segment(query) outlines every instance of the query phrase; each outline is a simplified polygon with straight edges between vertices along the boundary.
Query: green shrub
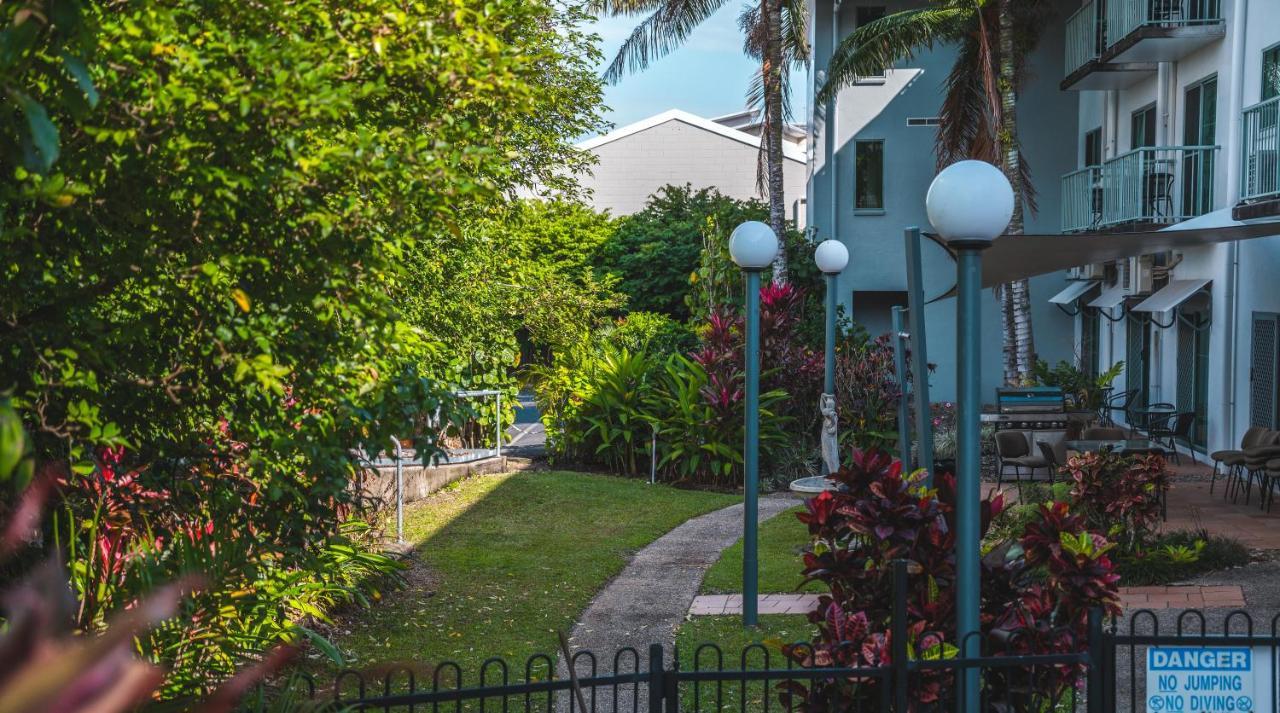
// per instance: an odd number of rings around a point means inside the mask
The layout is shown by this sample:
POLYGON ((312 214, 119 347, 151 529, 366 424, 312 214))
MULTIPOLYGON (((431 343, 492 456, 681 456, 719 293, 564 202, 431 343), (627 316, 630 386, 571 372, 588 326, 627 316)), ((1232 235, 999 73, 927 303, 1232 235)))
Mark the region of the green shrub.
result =
POLYGON ((573 437, 585 455, 625 474, 634 476, 638 471, 638 461, 645 456, 652 432, 651 421, 653 417, 647 410, 652 390, 651 379, 655 364, 645 352, 635 353, 622 349, 604 353, 593 365, 584 389, 578 393, 573 437))
POLYGON ((660 358, 677 353, 688 353, 696 344, 695 334, 688 326, 660 313, 639 311, 627 313, 601 332, 599 339, 603 344, 636 352, 645 352, 660 358))
POLYGON ((1125 586, 1139 586, 1160 585, 1187 580, 1208 572, 1244 566, 1251 560, 1248 548, 1238 541, 1227 537, 1192 531, 1177 531, 1158 535, 1140 552, 1119 554, 1116 559, 1117 569, 1125 586))

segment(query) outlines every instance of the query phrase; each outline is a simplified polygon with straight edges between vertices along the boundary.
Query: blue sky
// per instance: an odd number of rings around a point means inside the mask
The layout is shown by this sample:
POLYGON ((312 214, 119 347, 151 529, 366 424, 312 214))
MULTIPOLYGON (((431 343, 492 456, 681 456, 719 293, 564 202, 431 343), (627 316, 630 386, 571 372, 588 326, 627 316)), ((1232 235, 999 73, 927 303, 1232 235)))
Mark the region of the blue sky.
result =
MULTIPOLYGON (((697 29, 680 49, 650 65, 646 71, 626 75, 617 85, 606 85, 605 104, 610 108, 605 119, 619 127, 673 108, 708 117, 732 113, 745 107, 745 96, 751 78, 758 65, 742 52, 742 37, 735 21, 743 6, 742 2, 731 0, 697 29)), ((601 69, 613 58, 621 44, 644 16, 599 19, 587 28, 601 35, 601 48, 605 56, 601 69)), ((793 121, 804 116, 803 77, 792 83, 797 92, 793 121)))

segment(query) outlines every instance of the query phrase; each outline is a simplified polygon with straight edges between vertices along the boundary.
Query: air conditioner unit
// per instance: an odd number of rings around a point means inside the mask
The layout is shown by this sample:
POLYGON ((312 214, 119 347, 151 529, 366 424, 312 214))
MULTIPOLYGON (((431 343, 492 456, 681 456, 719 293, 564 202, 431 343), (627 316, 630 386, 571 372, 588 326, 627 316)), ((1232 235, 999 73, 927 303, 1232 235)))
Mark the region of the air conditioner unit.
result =
POLYGON ((1077 275, 1076 279, 1085 280, 1100 280, 1105 278, 1105 265, 1100 263, 1094 263, 1075 268, 1077 275))
POLYGON ((1139 257, 1133 257, 1120 261, 1119 269, 1120 273, 1119 280, 1125 295, 1143 295, 1150 294, 1153 290, 1153 273, 1154 261, 1153 256, 1147 255, 1139 257))

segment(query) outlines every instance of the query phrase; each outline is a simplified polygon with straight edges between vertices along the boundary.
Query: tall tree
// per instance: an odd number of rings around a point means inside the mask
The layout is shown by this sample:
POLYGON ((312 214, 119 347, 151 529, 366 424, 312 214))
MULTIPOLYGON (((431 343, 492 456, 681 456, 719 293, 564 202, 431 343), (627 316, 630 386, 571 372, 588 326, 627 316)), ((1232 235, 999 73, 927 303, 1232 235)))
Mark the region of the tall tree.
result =
MULTIPOLYGON (((740 16, 739 24, 745 35, 744 48, 746 53, 761 62, 760 70, 752 81, 747 97, 750 108, 759 112, 762 118, 762 152, 771 226, 781 239, 786 229, 783 134, 789 114, 787 98, 787 69, 807 66, 809 51, 807 40, 807 10, 804 0, 758 0, 758 4, 748 5, 740 16)), ((625 41, 604 73, 605 80, 614 84, 630 71, 639 71, 678 48, 697 26, 724 6, 728 0, 596 0, 590 5, 599 12, 615 16, 648 14, 625 41)), ((773 265, 774 282, 786 282, 787 268, 784 254, 781 250, 773 265)))
MULTIPOLYGON (((1026 77, 1026 58, 1037 44, 1051 3, 1046 0, 934 0, 925 7, 893 13, 858 28, 843 39, 830 61, 827 83, 818 92, 817 102, 827 102, 858 77, 880 73, 918 52, 942 44, 956 45, 958 54, 947 79, 935 149, 939 169, 959 159, 973 158, 999 165, 1009 179, 1015 194, 1014 214, 1008 230, 1011 235, 1024 232, 1024 209, 1036 210, 1035 194, 1027 162, 1021 151, 1016 120, 1017 90, 1026 77)), ((1029 379, 1035 358, 1028 283, 1025 279, 999 287, 1004 338, 1004 370, 1006 382, 1015 383, 1029 379)))

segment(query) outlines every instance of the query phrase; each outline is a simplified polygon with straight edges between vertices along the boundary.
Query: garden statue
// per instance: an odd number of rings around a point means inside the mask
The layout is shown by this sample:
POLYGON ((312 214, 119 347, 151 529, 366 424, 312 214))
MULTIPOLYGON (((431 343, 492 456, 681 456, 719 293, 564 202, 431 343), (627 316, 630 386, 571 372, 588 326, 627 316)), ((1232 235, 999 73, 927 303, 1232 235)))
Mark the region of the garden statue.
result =
POLYGON ((834 394, 825 393, 820 396, 820 411, 822 418, 821 443, 821 455, 827 474, 835 473, 840 467, 839 450, 837 440, 837 423, 836 400, 834 394))

